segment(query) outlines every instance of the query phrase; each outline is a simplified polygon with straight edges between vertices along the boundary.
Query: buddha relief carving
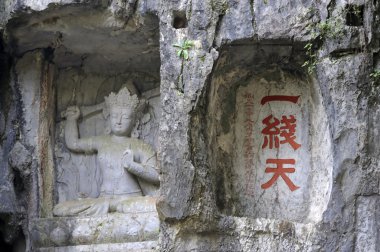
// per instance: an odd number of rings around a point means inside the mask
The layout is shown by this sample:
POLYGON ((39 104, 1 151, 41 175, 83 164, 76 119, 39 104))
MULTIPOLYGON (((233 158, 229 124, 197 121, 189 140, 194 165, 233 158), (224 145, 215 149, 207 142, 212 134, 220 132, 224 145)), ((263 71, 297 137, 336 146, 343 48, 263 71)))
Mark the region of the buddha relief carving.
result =
POLYGON ((106 97, 103 112, 109 119, 109 124, 111 131, 110 135, 104 135, 85 138, 80 138, 78 130, 78 120, 82 114, 78 106, 74 106, 68 107, 65 114, 66 120, 64 129, 66 146, 71 151, 77 153, 95 153, 97 157, 97 161, 101 171, 100 194, 98 198, 83 198, 70 201, 62 202, 55 206, 54 211, 54 216, 75 216, 82 215, 86 216, 106 214, 112 212, 117 212, 140 211, 137 209, 154 208, 154 199, 159 187, 159 177, 157 165, 156 154, 152 147, 148 144, 137 138, 131 138, 131 133, 137 118, 137 112, 141 109, 142 104, 136 95, 131 95, 127 88, 122 88, 117 94, 113 93, 106 97))

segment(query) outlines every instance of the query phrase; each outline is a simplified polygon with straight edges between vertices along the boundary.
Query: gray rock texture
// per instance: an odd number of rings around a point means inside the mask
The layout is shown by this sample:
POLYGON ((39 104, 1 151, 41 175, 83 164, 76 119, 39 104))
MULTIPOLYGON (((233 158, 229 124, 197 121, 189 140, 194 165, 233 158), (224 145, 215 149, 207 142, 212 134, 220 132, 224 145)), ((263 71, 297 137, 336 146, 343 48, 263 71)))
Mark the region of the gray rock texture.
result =
POLYGON ((157 250, 158 246, 157 242, 153 241, 149 241, 145 242, 122 243, 103 244, 83 245, 74 246, 58 247, 60 248, 55 247, 43 248, 38 251, 45 252, 52 252, 50 251, 59 252, 77 252, 100 251, 105 251, 122 252, 126 251, 145 252, 152 252, 157 250))
MULTIPOLYGON (((151 143, 157 152, 161 171, 160 197, 157 206, 160 222, 159 251, 380 251, 379 201, 380 187, 380 78, 374 73, 380 73, 380 2, 359 0, 284 1, 268 0, 177 0, 167 1, 143 0, 81 1, 67 0, 6 0, 0 2, 0 174, 0 196, 1 240, 10 246, 16 246, 17 240, 25 239, 27 250, 34 251, 35 238, 29 235, 33 224, 52 216, 52 209, 62 194, 69 198, 73 192, 61 191, 66 186, 55 179, 63 176, 68 181, 76 176, 61 173, 61 164, 70 159, 62 142, 60 113, 68 105, 94 105, 111 91, 116 91, 129 79, 140 93, 147 98, 151 106, 135 131, 137 136, 151 143), (303 146, 316 175, 305 175, 302 180, 314 193, 308 193, 298 215, 281 214, 281 201, 269 215, 262 209, 277 203, 268 196, 262 203, 263 208, 254 205, 251 198, 244 202, 239 185, 245 182, 235 174, 242 168, 237 151, 244 129, 239 118, 240 90, 248 87, 254 95, 261 95, 264 89, 289 91, 287 82, 298 83, 308 100, 303 111, 310 125, 307 132, 298 136, 309 137, 303 146), (173 44, 187 41, 194 42, 187 50, 188 60, 179 57, 173 44), (323 195, 317 194, 319 186, 325 190, 323 195), (323 175, 315 168, 322 164, 323 175), (259 211, 249 212, 250 207, 259 211)), ((65 243, 66 233, 56 228, 51 234, 55 242, 63 246, 60 251, 121 250, 134 247, 121 240, 94 245, 82 244, 75 248, 65 243)), ((86 168, 92 163, 91 157, 77 162, 86 168)), ((91 135, 105 129, 99 119, 99 127, 90 130, 91 135)), ((133 248, 152 249, 153 244, 139 244, 133 248)), ((296 205, 290 197, 288 204, 294 209, 296 205)), ((44 251, 55 251, 51 246, 44 251)), ((262 125, 260 120, 253 125, 262 125)))
POLYGON ((30 167, 32 160, 30 153, 20 142, 16 142, 16 143, 13 147, 10 153, 9 162, 12 168, 14 169, 21 174, 21 176, 26 178, 30 173, 30 167))
POLYGON ((75 246, 97 244, 104 244, 121 243, 136 242, 153 241, 157 239, 159 225, 156 211, 147 211, 143 213, 115 214, 106 216, 86 217, 75 218, 71 217, 53 218, 38 219, 30 223, 31 235, 33 238, 33 242, 36 248, 75 246))

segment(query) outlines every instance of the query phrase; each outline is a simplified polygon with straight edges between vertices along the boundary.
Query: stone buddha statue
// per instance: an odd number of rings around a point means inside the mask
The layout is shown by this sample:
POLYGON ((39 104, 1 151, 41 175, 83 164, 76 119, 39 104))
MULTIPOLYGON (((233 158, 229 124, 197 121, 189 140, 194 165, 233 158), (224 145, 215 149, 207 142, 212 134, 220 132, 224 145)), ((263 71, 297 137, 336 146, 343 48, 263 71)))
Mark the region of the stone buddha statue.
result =
POLYGON ((146 208, 149 204, 148 208, 154 207, 154 197, 158 191, 159 183, 159 175, 157 171, 156 160, 156 154, 152 147, 141 140, 135 138, 131 138, 131 133, 136 120, 136 116, 140 103, 137 95, 131 95, 126 87, 120 90, 118 94, 112 93, 107 97, 105 97, 105 107, 103 112, 109 115, 109 120, 111 131, 110 135, 95 136, 87 138, 80 138, 79 135, 77 122, 81 113, 79 107, 75 106, 68 107, 66 111, 65 136, 66 145, 70 151, 80 153, 96 153, 98 162, 101 172, 102 179, 100 187, 100 194, 98 198, 86 198, 63 202, 56 205, 53 211, 55 216, 88 216, 105 214, 111 212, 129 212, 133 207, 136 211, 146 208))

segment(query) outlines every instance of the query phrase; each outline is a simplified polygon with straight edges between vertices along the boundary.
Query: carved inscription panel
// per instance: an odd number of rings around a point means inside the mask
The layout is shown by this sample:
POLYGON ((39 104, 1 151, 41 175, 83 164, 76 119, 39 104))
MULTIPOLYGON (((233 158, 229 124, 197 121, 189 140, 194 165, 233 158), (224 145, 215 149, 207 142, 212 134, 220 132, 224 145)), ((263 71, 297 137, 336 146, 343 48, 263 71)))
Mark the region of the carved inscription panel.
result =
POLYGON ((295 81, 280 85, 259 80, 244 87, 240 87, 237 92, 236 107, 235 142, 234 173, 233 185, 238 204, 238 215, 290 220, 304 222, 320 219, 321 211, 329 191, 329 172, 331 168, 328 157, 325 153, 329 151, 328 132, 327 124, 323 123, 324 117, 323 110, 319 100, 313 100, 309 86, 302 82, 295 81))

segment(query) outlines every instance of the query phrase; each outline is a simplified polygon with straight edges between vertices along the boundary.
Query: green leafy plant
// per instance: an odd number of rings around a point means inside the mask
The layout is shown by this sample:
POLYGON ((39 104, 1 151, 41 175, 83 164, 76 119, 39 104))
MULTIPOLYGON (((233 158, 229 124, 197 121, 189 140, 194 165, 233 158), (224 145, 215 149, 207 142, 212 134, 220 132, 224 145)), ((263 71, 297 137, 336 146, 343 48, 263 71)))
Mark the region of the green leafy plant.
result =
MULTIPOLYGON (((307 43, 304 47, 306 51, 306 55, 308 59, 303 63, 302 67, 306 67, 309 74, 312 74, 318 62, 318 58, 316 53, 318 45, 318 41, 320 43, 324 41, 328 38, 337 39, 344 35, 344 25, 345 27, 344 21, 342 17, 345 13, 345 10, 342 10, 340 15, 336 17, 332 17, 324 21, 310 25, 309 28, 311 32, 311 42, 307 43)), ((309 12, 314 12, 314 10, 310 8, 309 12)))
POLYGON ((352 8, 352 13, 356 16, 360 16, 362 11, 361 10, 361 9, 360 5, 353 5, 352 8))
POLYGON ((341 18, 332 18, 322 22, 318 23, 316 27, 316 33, 322 38, 334 38, 334 39, 338 38, 342 36, 344 32, 344 20, 341 18))
POLYGON ((304 46, 304 49, 306 49, 306 54, 308 58, 308 60, 306 60, 302 66, 302 67, 306 67, 309 74, 312 74, 316 66, 317 62, 317 56, 314 52, 313 44, 311 41, 304 46))
POLYGON ((374 70, 370 75, 370 76, 375 82, 380 81, 380 70, 374 70))
POLYGON ((177 44, 173 44, 174 47, 178 48, 177 53, 178 57, 183 58, 181 59, 188 60, 189 58, 189 49, 190 49, 194 46, 194 42, 186 39, 181 43, 177 44))
POLYGON ((177 56, 180 58, 182 58, 181 69, 180 75, 178 76, 178 80, 177 87, 179 92, 182 93, 183 93, 184 87, 183 74, 184 64, 185 62, 184 61, 189 59, 189 50, 195 45, 194 41, 188 40, 186 39, 180 43, 174 44, 172 45, 177 48, 177 56))

